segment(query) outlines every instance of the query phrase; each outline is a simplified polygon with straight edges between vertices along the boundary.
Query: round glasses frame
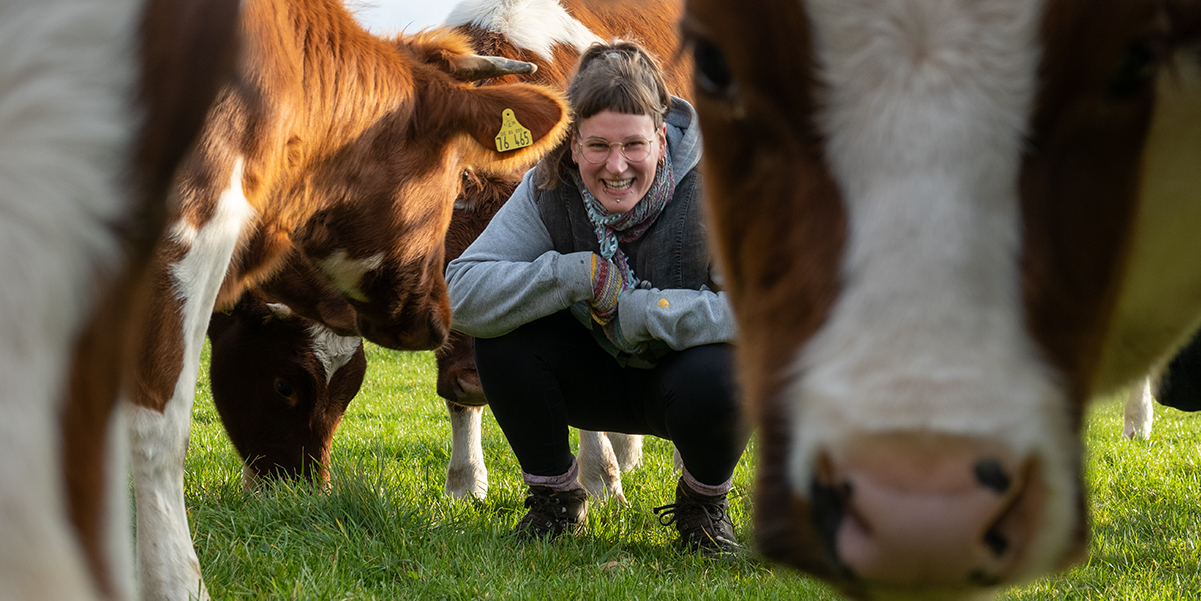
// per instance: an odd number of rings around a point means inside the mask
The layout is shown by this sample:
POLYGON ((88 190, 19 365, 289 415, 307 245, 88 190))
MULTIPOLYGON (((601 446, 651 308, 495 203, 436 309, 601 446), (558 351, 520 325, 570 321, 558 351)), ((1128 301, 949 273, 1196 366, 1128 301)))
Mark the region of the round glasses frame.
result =
POLYGON ((601 164, 607 161, 611 155, 614 146, 618 147, 621 154, 628 162, 639 163, 645 160, 650 154, 654 139, 637 138, 623 142, 610 142, 600 139, 591 139, 585 142, 575 142, 580 147, 582 155, 587 162, 594 164, 601 164), (644 144, 640 149, 628 150, 627 144, 644 144), (602 145, 606 147, 602 155, 598 147, 602 145))

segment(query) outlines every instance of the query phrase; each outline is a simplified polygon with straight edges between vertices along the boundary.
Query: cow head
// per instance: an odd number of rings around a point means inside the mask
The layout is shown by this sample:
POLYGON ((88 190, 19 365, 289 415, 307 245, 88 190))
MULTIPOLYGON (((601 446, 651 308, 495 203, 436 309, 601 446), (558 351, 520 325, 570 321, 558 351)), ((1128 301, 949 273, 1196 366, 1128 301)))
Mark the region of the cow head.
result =
POLYGON ((757 545, 768 556, 823 577, 854 596, 865 598, 965 598, 1070 565, 1085 554, 1087 533, 1078 432, 1086 399, 1135 377, 1195 324, 1201 302, 1201 278, 1176 257, 1197 256, 1201 221, 1201 55, 1197 50, 1201 5, 1193 0, 891 0, 765 0, 748 7, 715 0, 688 0, 683 26, 697 64, 696 103, 705 137, 706 186, 714 237, 740 326, 740 377, 762 434, 755 519, 757 545))
MULTIPOLYGON (((286 259, 286 264, 254 291, 248 292, 230 312, 213 314, 209 330, 212 348, 211 381, 214 401, 243 461, 248 478, 279 477, 312 479, 323 474, 335 431, 349 402, 359 390, 364 375, 355 312, 339 292, 331 288, 303 256, 295 252, 286 259), (320 350, 322 345, 328 348, 357 348, 355 358, 329 376, 325 359, 338 354, 320 350)), ((515 185, 505 177, 487 176, 468 169, 462 175, 462 194, 456 202, 445 241, 446 261, 458 257, 479 234, 507 199, 515 185)), ((438 366, 437 392, 455 409, 486 404, 472 354, 471 337, 452 331, 447 342, 435 352, 438 366)))
POLYGON ((475 166, 497 172, 533 162, 562 139, 567 111, 558 93, 546 88, 521 84, 476 88, 460 78, 493 76, 497 72, 480 66, 494 64, 470 53, 464 38, 444 32, 398 39, 396 51, 409 57, 412 85, 401 102, 306 176, 333 201, 312 216, 297 234, 297 243, 313 264, 343 294, 358 314, 358 328, 363 336, 383 346, 396 349, 433 349, 446 340, 450 315, 443 276, 443 241, 464 168, 475 166), (518 131, 498 149, 498 135, 507 121, 515 121, 518 131))
POLYGON ((246 463, 247 484, 264 477, 305 478, 326 478, 333 435, 349 403, 361 387, 367 365, 360 338, 340 336, 321 325, 296 315, 283 305, 270 304, 258 293, 248 292, 229 313, 214 313, 208 329, 212 347, 210 373, 214 401, 231 440, 246 463))

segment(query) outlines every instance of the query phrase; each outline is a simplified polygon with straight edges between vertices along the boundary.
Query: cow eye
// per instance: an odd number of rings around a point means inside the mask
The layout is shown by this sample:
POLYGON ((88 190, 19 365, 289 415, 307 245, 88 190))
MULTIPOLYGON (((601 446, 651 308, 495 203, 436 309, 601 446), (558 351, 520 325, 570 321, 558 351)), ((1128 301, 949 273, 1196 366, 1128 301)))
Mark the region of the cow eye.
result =
POLYGON ((295 391, 291 384, 286 380, 282 378, 276 378, 274 384, 276 393, 288 399, 293 396, 295 391))
POLYGON ((717 46, 705 39, 697 37, 691 41, 696 70, 695 81, 698 88, 709 95, 722 96, 727 95, 733 83, 733 77, 725 56, 717 46))
POLYGON ((1134 42, 1119 59, 1108 92, 1109 96, 1116 100, 1126 100, 1137 96, 1147 88, 1154 76, 1159 65, 1159 46, 1154 39, 1145 39, 1134 42))

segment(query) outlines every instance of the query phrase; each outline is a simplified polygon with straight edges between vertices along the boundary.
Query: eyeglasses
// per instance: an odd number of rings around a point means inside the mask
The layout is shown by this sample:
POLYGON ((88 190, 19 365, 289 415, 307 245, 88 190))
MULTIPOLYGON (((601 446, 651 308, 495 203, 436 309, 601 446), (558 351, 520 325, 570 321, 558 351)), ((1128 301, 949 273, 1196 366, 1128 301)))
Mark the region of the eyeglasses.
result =
POLYGON ((594 164, 604 163, 610 156, 614 146, 618 147, 621 154, 627 161, 635 163, 645 160, 648 156, 654 140, 639 138, 623 142, 616 142, 612 143, 599 138, 591 138, 583 142, 576 142, 581 148, 581 153, 588 162, 594 164))

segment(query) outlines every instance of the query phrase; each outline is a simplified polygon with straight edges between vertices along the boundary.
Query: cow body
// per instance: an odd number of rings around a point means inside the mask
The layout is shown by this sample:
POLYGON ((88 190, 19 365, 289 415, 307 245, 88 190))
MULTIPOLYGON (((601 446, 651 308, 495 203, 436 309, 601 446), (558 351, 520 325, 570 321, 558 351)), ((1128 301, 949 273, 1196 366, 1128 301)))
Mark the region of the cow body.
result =
POLYGON ((243 6, 240 24, 241 55, 236 69, 208 116, 196 151, 189 155, 176 182, 179 200, 166 236, 156 249, 150 306, 153 326, 143 337, 131 407, 132 466, 137 506, 138 564, 142 596, 155 599, 205 596, 183 504, 183 464, 201 346, 213 308, 231 306, 245 289, 267 279, 299 254, 354 310, 356 329, 369 339, 392 348, 433 348, 445 341, 449 317, 442 275, 442 240, 451 214, 454 185, 465 166, 526 163, 557 143, 563 132, 564 106, 556 93, 530 86, 476 89, 460 81, 496 74, 495 63, 473 55, 461 37, 438 31, 388 41, 366 33, 336 0, 249 0, 243 6), (531 146, 501 155, 494 142, 506 109, 529 131, 531 146))
MULTIPOLYGON (((488 79, 491 84, 522 82, 565 87, 579 53, 595 41, 622 36, 640 38, 667 63, 668 83, 683 90, 691 65, 674 57, 679 43, 674 22, 682 8, 679 2, 654 2, 638 8, 594 6, 578 1, 541 0, 525 3, 474 0, 459 4, 447 21, 468 37, 477 52, 532 62, 540 67, 534 74, 488 79)), ((281 403, 270 384, 284 372, 307 371, 306 380, 324 377, 311 349, 291 345, 315 324, 292 318, 273 320, 274 331, 238 328, 213 339, 214 365, 241 364, 237 381, 219 381, 234 370, 213 369, 214 397, 226 426, 248 466, 248 477, 253 479, 269 470, 288 475, 317 475, 324 469, 318 459, 327 457, 334 431, 323 417, 291 430, 280 424, 259 424, 258 414, 281 403), (274 445, 283 438, 309 441, 307 454, 293 446, 286 449, 274 445), (276 349, 274 355, 239 352, 242 345, 276 349), (260 432, 258 436, 235 435, 233 431, 260 432), (295 456, 306 457, 304 466, 295 465, 295 456), (257 361, 256 369, 242 361, 257 361)), ((452 332, 448 342, 437 349, 437 393, 446 400, 452 426, 452 449, 445 490, 455 497, 485 496, 488 483, 480 442, 482 409, 486 402, 475 368, 470 337, 452 332)), ((464 173, 444 246, 445 262, 459 256, 482 231, 509 196, 532 161, 525 164, 476 167, 464 173)), ((259 286, 267 299, 288 306, 299 316, 321 323, 338 335, 353 337, 353 310, 314 277, 303 258, 293 258, 287 268, 259 286)), ((593 494, 623 497, 619 472, 636 466, 641 460, 641 437, 583 431, 581 447, 581 479, 593 494)), ((344 391, 308 391, 304 395, 327 400, 312 407, 314 417, 344 410, 350 399, 344 391)), ((263 309, 235 309, 231 316, 238 321, 257 320, 263 309)))
POLYGON ((6 269, 0 330, 1 440, 6 459, 0 475, 0 596, 6 599, 67 599, 130 598, 133 587, 123 423, 115 400, 131 358, 129 346, 144 323, 140 309, 150 251, 165 223, 167 186, 183 153, 191 144, 221 81, 232 64, 236 1, 198 3, 187 0, 5 3, 0 9, 0 248, 6 269))
POLYGON ((683 25, 697 61, 697 107, 706 142, 706 186, 716 245, 740 327, 739 366, 762 435, 755 521, 759 547, 769 556, 823 577, 861 598, 961 598, 985 595, 999 586, 1028 579, 1079 561, 1086 549, 1087 530, 1078 433, 1086 400, 1138 378, 1196 327, 1201 313, 1201 274, 1178 261, 1201 250, 1201 194, 1195 166, 1201 158, 1201 69, 1196 54, 1201 7, 1190 1, 1020 1, 760 2, 751 10, 712 0, 689 0, 683 25))

